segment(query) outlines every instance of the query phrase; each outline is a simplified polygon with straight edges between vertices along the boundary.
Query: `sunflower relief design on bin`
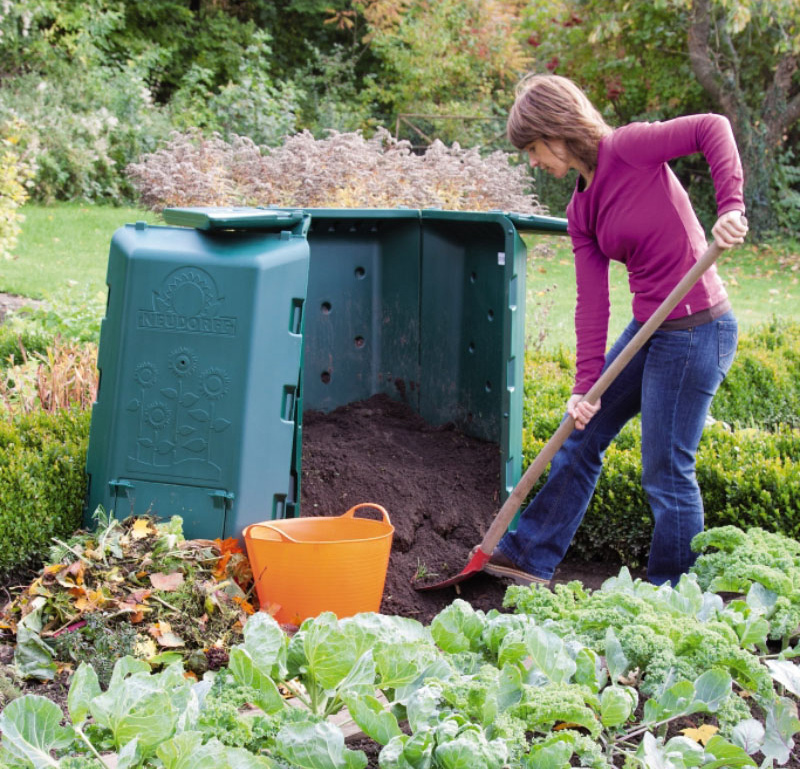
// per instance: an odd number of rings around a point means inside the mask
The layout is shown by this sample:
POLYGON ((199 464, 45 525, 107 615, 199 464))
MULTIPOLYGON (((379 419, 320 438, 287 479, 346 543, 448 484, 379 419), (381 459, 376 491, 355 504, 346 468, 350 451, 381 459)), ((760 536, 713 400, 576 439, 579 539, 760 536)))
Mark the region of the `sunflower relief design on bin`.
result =
POLYGON ((230 390, 231 376, 223 367, 213 366, 200 373, 197 369, 197 355, 190 348, 180 347, 169 354, 167 365, 161 368, 151 361, 143 361, 135 368, 134 379, 140 391, 129 400, 125 408, 137 422, 136 430, 129 431, 134 445, 129 447, 127 467, 131 469, 148 469, 165 471, 191 478, 220 480, 224 449, 217 437, 230 428, 233 416, 222 402, 230 390))
POLYGON ((152 294, 151 307, 138 309, 137 330, 160 332, 167 336, 153 338, 153 351, 157 350, 162 355, 138 363, 134 369, 133 380, 139 391, 133 392, 124 409, 137 424, 128 431, 130 442, 127 469, 169 473, 173 476, 219 482, 222 475, 222 461, 228 448, 219 435, 231 427, 234 417, 229 404, 222 403, 231 390, 232 376, 224 367, 223 348, 213 348, 216 354, 213 358, 206 354, 202 357, 197 345, 173 347, 176 336, 236 337, 239 318, 226 313, 226 302, 211 274, 197 267, 187 266, 172 271, 152 294))

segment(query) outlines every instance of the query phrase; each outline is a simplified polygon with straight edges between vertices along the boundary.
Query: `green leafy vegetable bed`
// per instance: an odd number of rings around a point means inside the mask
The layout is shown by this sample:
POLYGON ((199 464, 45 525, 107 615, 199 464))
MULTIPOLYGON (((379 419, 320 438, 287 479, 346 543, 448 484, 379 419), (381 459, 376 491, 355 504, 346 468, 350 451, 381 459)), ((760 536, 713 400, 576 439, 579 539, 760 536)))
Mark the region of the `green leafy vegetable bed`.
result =
POLYGON ((14 698, 0 714, 0 767, 233 767, 306 767, 310 769, 358 769, 369 765, 394 769, 512 767, 675 767, 798 766, 794 739, 800 729, 797 707, 800 696, 800 542, 766 532, 725 527, 700 534, 694 544, 702 553, 694 570, 674 588, 633 580, 625 569, 594 592, 576 582, 555 587, 508 588, 505 611, 479 611, 457 599, 425 626, 413 619, 369 613, 339 620, 330 613, 308 620, 291 637, 265 612, 248 618, 241 642, 231 646, 227 665, 198 679, 186 676, 182 662, 148 661, 128 655, 118 660, 105 687, 91 663, 82 661, 72 676, 64 719, 60 706, 36 694, 14 698), (332 718, 345 711, 376 747, 377 759, 353 748, 332 718))

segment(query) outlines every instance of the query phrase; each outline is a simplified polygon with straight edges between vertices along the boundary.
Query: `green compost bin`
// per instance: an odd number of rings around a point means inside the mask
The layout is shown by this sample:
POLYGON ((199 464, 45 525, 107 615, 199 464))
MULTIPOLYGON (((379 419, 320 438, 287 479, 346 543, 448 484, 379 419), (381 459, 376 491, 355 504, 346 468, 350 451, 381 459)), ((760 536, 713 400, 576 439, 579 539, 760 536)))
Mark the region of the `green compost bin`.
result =
MULTIPOLYGON (((566 233, 564 219, 499 212, 457 212, 437 210, 305 209, 312 219, 309 231, 310 261, 305 323, 301 403, 304 410, 328 411, 382 392, 407 403, 432 425, 451 423, 467 435, 498 443, 499 497, 506 498, 521 475, 525 320, 524 315, 527 248, 519 233, 566 233)), ((300 478, 301 436, 296 443, 294 478, 300 478)), ((298 433, 302 436, 302 419, 298 419, 298 433)))
POLYGON ((173 212, 169 221, 180 226, 127 225, 116 231, 111 242, 107 276, 109 290, 107 310, 102 323, 98 357, 100 384, 92 415, 87 463, 89 486, 86 525, 99 504, 120 519, 132 514, 181 515, 187 538, 238 537, 244 526, 260 520, 283 517, 289 499, 296 429, 298 374, 301 368, 303 309, 308 276, 309 250, 306 234, 309 217, 302 212, 249 209, 193 209, 173 212))
POLYGON ((115 233, 108 262, 109 303, 100 341, 101 386, 93 412, 87 468, 90 476, 89 514, 100 503, 120 516, 151 511, 162 517, 182 515, 188 537, 239 536, 248 523, 299 513, 303 410, 329 411, 381 392, 406 403, 433 425, 452 423, 463 433, 498 444, 499 495, 505 498, 521 476, 526 247, 520 233, 565 233, 564 219, 510 213, 399 209, 165 209, 168 227, 128 226, 115 233), (191 333, 174 306, 179 289, 213 307, 212 318, 232 318, 228 334, 191 333), (187 444, 203 429, 214 441, 193 444, 203 457, 186 457, 187 444), (218 370, 216 391, 203 392, 202 376, 218 370))

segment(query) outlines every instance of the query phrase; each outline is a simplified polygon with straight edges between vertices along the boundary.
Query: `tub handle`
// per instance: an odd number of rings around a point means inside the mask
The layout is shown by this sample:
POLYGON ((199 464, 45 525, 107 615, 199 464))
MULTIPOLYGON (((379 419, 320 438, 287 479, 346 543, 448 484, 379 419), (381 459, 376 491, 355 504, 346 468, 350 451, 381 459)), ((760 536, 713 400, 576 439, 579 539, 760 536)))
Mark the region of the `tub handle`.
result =
POLYGON ((268 522, 253 523, 246 527, 243 533, 246 537, 248 531, 252 529, 265 528, 269 530, 273 535, 277 535, 278 538, 285 541, 289 541, 297 544, 299 541, 287 534, 281 529, 273 526, 268 522))
POLYGON ((356 511, 362 508, 367 507, 372 508, 381 513, 384 522, 391 525, 391 522, 387 510, 379 504, 368 502, 355 505, 345 512, 341 517, 346 517, 353 518, 356 511))

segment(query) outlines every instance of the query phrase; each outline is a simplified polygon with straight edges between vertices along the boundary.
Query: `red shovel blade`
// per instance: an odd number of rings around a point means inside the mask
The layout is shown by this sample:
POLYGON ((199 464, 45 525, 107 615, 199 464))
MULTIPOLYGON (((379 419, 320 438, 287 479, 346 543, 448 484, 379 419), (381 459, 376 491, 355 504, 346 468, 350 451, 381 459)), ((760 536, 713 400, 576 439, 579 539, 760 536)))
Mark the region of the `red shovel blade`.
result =
POLYGON ((457 584, 482 571, 484 567, 489 560, 491 555, 484 552, 478 547, 462 571, 451 578, 435 583, 428 585, 413 585, 417 591, 423 591, 436 590, 457 584))

